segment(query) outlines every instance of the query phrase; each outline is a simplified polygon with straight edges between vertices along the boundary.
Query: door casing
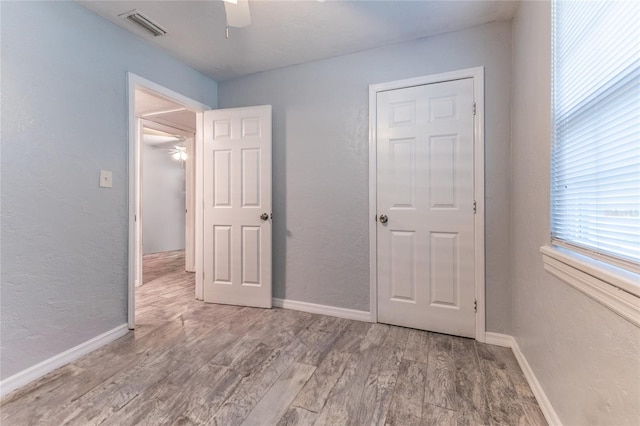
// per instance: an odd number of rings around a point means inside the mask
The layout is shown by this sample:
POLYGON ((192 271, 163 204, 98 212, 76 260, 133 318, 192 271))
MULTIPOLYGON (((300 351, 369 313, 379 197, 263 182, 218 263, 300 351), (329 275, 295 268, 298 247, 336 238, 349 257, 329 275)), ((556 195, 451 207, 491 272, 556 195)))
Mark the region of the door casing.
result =
MULTIPOLYGON (((128 173, 127 177, 128 183, 128 207, 129 211, 128 228, 128 298, 127 310, 128 326, 132 331, 135 327, 135 283, 139 268, 141 268, 140 257, 139 227, 141 222, 137 220, 139 204, 141 169, 141 142, 137 136, 138 120, 135 113, 135 89, 142 89, 169 99, 195 112, 200 116, 202 111, 211 109, 211 107, 128 71, 127 76, 128 110, 128 173)), ((194 160, 196 164, 195 171, 195 206, 202 205, 202 196, 201 187, 198 183, 202 175, 201 159, 198 159, 198 153, 202 151, 202 140, 196 133, 194 160)), ((198 211, 196 207, 196 242, 195 246, 196 272, 196 278, 202 274, 202 265, 198 263, 202 250, 202 243, 198 226, 198 211)))
POLYGON ((481 342, 485 342, 485 269, 484 218, 485 214, 484 193, 484 66, 409 79, 369 85, 369 226, 370 290, 370 321, 377 322, 377 227, 377 136, 376 132, 377 118, 377 93, 379 92, 473 77, 474 85, 475 116, 474 125, 474 193, 476 204, 476 213, 474 217, 474 238, 475 266, 474 275, 477 310, 475 330, 475 339, 481 342))

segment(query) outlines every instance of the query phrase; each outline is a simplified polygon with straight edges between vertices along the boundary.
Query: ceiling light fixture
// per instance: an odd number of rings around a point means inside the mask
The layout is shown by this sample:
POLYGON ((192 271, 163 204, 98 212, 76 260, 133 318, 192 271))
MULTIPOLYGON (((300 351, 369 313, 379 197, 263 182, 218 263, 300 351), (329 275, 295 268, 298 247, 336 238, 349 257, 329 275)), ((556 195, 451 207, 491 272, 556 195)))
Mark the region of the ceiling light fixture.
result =
POLYGON ((170 151, 170 153, 174 159, 178 161, 182 164, 186 161, 187 158, 186 147, 180 146, 175 146, 175 149, 170 151))

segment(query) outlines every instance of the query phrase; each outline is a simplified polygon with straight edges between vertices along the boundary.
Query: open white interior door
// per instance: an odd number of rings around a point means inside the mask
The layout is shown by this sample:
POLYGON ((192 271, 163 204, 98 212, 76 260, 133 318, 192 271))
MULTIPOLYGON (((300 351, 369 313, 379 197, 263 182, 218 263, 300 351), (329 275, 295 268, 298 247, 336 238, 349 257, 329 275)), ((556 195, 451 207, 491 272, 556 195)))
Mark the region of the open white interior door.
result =
POLYGON ((271 164, 271 106, 253 107, 215 110, 203 112, 203 199, 204 204, 203 219, 203 298, 205 302, 270 308, 272 303, 272 283, 271 164))

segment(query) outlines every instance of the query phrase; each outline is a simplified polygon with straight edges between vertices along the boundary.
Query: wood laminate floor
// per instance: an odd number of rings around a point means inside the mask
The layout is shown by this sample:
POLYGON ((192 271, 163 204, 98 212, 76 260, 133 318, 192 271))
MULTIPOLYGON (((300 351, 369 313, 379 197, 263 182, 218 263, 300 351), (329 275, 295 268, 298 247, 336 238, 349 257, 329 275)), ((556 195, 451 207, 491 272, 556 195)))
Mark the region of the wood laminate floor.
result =
MULTIPOLYGON (((472 340, 382 324, 373 324, 282 309, 269 310, 206 304, 194 300, 194 274, 185 273, 181 264, 173 268, 160 265, 164 272, 137 289, 136 314, 137 329, 122 338, 6 396, 0 406, 2 425, 199 425, 203 424, 226 425, 465 425, 470 424, 545 425, 544 418, 512 352, 508 349, 479 343, 472 340)), ((168 255, 167 262, 175 262, 175 256, 168 255)))
MULTIPOLYGON (((170 251, 147 254, 143 255, 143 285, 162 277, 169 275, 182 274, 185 270, 185 250, 177 250, 175 251, 170 251)), ((187 274, 181 275, 187 279, 187 274)))

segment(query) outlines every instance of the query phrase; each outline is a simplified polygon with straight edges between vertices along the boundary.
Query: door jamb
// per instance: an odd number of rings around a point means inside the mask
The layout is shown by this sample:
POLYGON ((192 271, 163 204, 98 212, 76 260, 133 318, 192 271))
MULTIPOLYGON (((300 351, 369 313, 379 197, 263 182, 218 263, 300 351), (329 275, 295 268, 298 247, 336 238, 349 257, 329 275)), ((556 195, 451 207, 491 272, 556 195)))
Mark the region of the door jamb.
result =
POLYGON ((370 85, 369 90, 369 247, 370 269, 370 322, 377 322, 377 223, 375 219, 377 214, 377 135, 376 131, 377 121, 377 93, 391 90, 468 78, 473 78, 474 85, 473 94, 476 105, 476 112, 474 122, 474 190, 477 212, 474 218, 474 245, 475 257, 474 261, 475 295, 477 302, 477 311, 475 321, 475 339, 481 342, 485 341, 485 241, 484 158, 484 67, 477 67, 414 78, 370 85))
MULTIPOLYGON (((143 266, 138 264, 137 253, 139 242, 136 238, 136 224, 138 188, 140 187, 140 145, 136 134, 138 120, 135 113, 135 89, 142 89, 169 99, 197 113, 210 109, 212 108, 206 105, 131 72, 127 72, 128 114, 128 208, 129 212, 128 223, 128 282, 127 319, 129 329, 135 329, 135 280, 138 269, 143 266)), ((197 167, 201 160, 197 157, 202 148, 198 143, 199 138, 196 133, 195 157, 196 167, 196 177, 195 206, 202 206, 202 195, 199 191, 200 187, 197 183, 201 176, 201 168, 197 167)), ((199 272, 197 259, 201 256, 202 247, 198 245, 198 235, 200 234, 198 226, 198 208, 196 207, 196 243, 194 255, 196 259, 196 278, 199 272)))

